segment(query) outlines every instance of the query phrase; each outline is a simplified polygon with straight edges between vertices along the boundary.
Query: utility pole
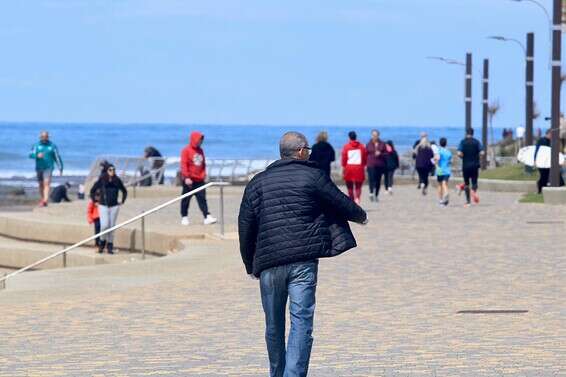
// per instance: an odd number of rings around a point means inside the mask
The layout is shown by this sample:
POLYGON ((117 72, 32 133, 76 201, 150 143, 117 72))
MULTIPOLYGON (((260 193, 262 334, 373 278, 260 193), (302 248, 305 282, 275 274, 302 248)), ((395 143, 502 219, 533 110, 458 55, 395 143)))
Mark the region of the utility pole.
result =
MULTIPOLYGON (((489 95, 489 60, 484 58, 483 65, 483 79, 482 118, 482 143, 485 151, 487 151, 488 145, 488 117, 489 95)), ((481 167, 484 171, 487 167, 487 153, 482 154, 481 167)))
POLYGON ((472 128, 472 54, 467 52, 466 57, 466 69, 465 102, 465 118, 466 116, 465 123, 466 131, 472 128))
POLYGON ((559 187, 560 183, 560 167, 559 163, 560 141, 560 117, 561 63, 562 6, 562 0, 554 0, 553 19, 553 27, 552 64, 552 89, 551 112, 551 158, 550 183, 552 187, 559 187))
POLYGON ((526 107, 525 138, 525 146, 529 146, 534 144, 533 139, 534 96, 534 33, 527 33, 527 41, 526 72, 526 107))

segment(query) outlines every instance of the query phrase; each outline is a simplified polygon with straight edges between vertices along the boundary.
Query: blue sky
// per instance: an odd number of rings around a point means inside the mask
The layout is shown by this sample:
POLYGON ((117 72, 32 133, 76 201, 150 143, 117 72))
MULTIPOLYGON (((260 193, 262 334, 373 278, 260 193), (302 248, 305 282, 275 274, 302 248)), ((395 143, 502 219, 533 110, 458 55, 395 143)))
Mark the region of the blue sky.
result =
MULTIPOLYGON (((492 98, 499 98, 502 109, 495 122, 496 126, 516 127, 524 120, 524 59, 519 46, 486 40, 487 35, 499 34, 524 40, 526 31, 536 32, 535 98, 544 118, 549 113, 548 24, 543 12, 531 4, 500 0, 203 0, 32 0, 0 2, 0 121, 200 123, 249 124, 368 125, 463 126, 463 69, 428 60, 425 56, 438 55, 463 60, 467 50, 474 53, 474 126, 479 127, 481 120, 479 68, 484 57, 491 58, 492 98)), ((540 119, 536 125, 545 128, 547 123, 540 119)), ((550 9, 552 0, 541 0, 550 9)))

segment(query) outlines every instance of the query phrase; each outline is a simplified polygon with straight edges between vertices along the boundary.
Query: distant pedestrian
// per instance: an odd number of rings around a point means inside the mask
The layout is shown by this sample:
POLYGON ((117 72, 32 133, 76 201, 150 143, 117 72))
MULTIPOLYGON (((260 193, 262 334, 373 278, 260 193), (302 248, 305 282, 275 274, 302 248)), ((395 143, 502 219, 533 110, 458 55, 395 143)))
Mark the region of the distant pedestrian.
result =
POLYGON ((70 202, 71 201, 68 196, 68 191, 71 187, 71 183, 70 182, 66 182, 63 184, 59 185, 53 189, 53 190, 50 195, 50 199, 52 203, 70 202))
POLYGON ((423 195, 426 195, 429 183, 429 176, 434 166, 433 161, 434 155, 433 150, 429 141, 427 137, 423 137, 419 143, 416 147, 414 151, 415 157, 415 166, 418 173, 419 178, 419 182, 418 189, 420 189, 423 195))
POLYGON ((324 172, 308 159, 309 151, 308 143, 303 134, 288 131, 280 140, 280 159, 255 176, 246 187, 239 211, 238 225, 241 256, 247 273, 253 278, 259 278, 262 305, 265 316, 265 338, 268 353, 271 377, 307 376, 312 346, 319 258, 335 256, 357 246, 347 221, 367 224, 367 216, 364 210, 342 193, 324 172), (288 300, 291 326, 286 346, 286 310, 288 300))
POLYGON ((367 164, 367 151, 363 144, 357 141, 357 136, 356 132, 352 131, 349 134, 349 142, 345 144, 342 150, 341 162, 343 169, 343 178, 346 184, 350 198, 355 201, 356 204, 361 205, 361 195, 363 182, 365 181, 365 168, 367 164))
MULTIPOLYGON (((182 195, 195 190, 205 185, 206 173, 206 162, 204 153, 202 146, 204 139, 204 135, 197 131, 193 131, 190 136, 189 144, 182 150, 180 163, 182 180, 182 195)), ((195 194, 199 206, 204 218, 203 224, 208 225, 216 223, 217 219, 211 216, 208 208, 205 189, 195 194)), ((181 202, 181 224, 186 226, 189 225, 188 210, 192 196, 184 198, 181 202)))
POLYGON ((480 156, 484 153, 482 144, 478 140, 474 138, 474 130, 470 128, 466 132, 466 137, 460 143, 458 150, 458 155, 462 160, 462 172, 464 180, 464 189, 466 197, 466 206, 470 205, 472 200, 477 204, 480 200, 479 196, 477 192, 478 188, 478 181, 480 165, 480 156))
POLYGON ((29 156, 31 159, 35 159, 35 166, 40 199, 39 206, 46 207, 48 202, 50 194, 50 188, 53 171, 56 164, 58 168, 60 175, 63 176, 63 162, 60 156, 57 146, 49 140, 49 133, 46 131, 41 131, 39 142, 32 146, 29 156))
POLYGON ((385 185, 387 192, 392 195, 393 193, 393 187, 395 170, 399 168, 400 164, 399 157, 392 140, 388 140, 386 143, 386 164, 385 185))
POLYGON ((310 156, 310 160, 318 163, 319 167, 331 177, 331 165, 335 160, 335 151, 331 144, 328 141, 328 133, 324 131, 318 134, 316 141, 317 141, 312 147, 311 155, 310 156))
POLYGON ((154 146, 149 146, 144 149, 144 158, 148 160, 150 164, 150 172, 153 174, 150 178, 150 184, 157 184, 164 185, 164 173, 162 169, 165 163, 162 155, 154 146), (155 183, 154 180, 158 180, 155 183))
MULTIPOLYGON (((538 168, 539 174, 539 178, 537 184, 538 194, 542 194, 542 189, 548 185, 550 170, 549 168, 538 168)), ((551 147, 551 136, 552 130, 548 129, 543 137, 540 137, 536 144, 535 155, 534 160, 535 162, 540 147, 543 146, 551 147)))
POLYGON ((371 135, 371 140, 366 144, 367 156, 367 167, 370 196, 370 201, 378 201, 382 178, 386 173, 387 170, 386 165, 386 159, 387 151, 386 144, 380 138, 380 134, 378 130, 372 130, 371 135))
POLYGON ((452 153, 447 147, 447 139, 443 137, 439 141, 440 146, 439 146, 437 154, 435 155, 436 165, 436 173, 438 184, 438 192, 439 204, 445 206, 449 205, 449 200, 448 183, 451 176, 452 158, 453 158, 452 153))
MULTIPOLYGON (((94 235, 100 233, 100 218, 98 206, 98 203, 100 199, 100 193, 101 192, 97 191, 94 193, 94 197, 90 198, 87 207, 87 222, 94 225, 94 235)), ((95 239, 95 246, 98 247, 100 246, 100 236, 95 239)))
MULTIPOLYGON (((92 187, 90 191, 90 196, 91 200, 95 200, 97 192, 100 195, 99 200, 100 230, 104 231, 115 226, 117 221, 120 205, 125 203, 127 196, 127 191, 121 180, 116 174, 116 170, 113 164, 108 164, 100 177, 92 187), (121 201, 118 200, 120 192, 121 194, 121 201)), ((103 253, 105 247, 109 254, 114 254, 114 231, 101 236, 101 240, 99 244, 99 253, 103 253)))

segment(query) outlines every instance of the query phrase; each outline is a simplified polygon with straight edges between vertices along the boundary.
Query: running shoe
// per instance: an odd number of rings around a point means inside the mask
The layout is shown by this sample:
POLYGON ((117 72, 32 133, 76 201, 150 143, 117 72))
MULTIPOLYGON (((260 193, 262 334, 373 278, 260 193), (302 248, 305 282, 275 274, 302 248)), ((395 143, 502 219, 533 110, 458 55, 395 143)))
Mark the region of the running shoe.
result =
POLYGON ((464 184, 460 184, 456 186, 456 190, 459 197, 464 190, 465 188, 465 185, 464 184))
POLYGON ((472 199, 475 204, 479 204, 480 200, 479 196, 476 191, 471 191, 471 193, 472 199))
POLYGON ((182 217, 181 224, 181 225, 186 226, 188 226, 190 224, 189 219, 189 218, 185 216, 186 217, 182 217))
POLYGON ((388 195, 393 195, 393 190, 390 186, 387 190, 387 192, 390 194, 388 195))

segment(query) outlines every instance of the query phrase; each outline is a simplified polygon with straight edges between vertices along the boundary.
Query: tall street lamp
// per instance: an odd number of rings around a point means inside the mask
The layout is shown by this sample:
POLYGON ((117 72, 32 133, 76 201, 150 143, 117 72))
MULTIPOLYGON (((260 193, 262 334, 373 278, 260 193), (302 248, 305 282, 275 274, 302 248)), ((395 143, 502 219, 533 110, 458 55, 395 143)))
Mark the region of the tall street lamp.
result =
POLYGON ((509 42, 517 44, 522 50, 526 58, 525 68, 526 66, 525 86, 526 90, 525 115, 525 145, 533 145, 533 122, 534 100, 534 33, 527 33, 527 48, 519 40, 500 36, 491 36, 487 38, 504 42, 509 42))
POLYGON ((551 159, 550 182, 552 187, 558 187, 560 184, 560 173, 559 155, 560 145, 560 116, 561 62, 562 16, 562 0, 554 0, 553 19, 553 26, 552 30, 553 34, 552 63, 552 89, 551 112, 551 127, 552 131, 551 140, 551 159))

